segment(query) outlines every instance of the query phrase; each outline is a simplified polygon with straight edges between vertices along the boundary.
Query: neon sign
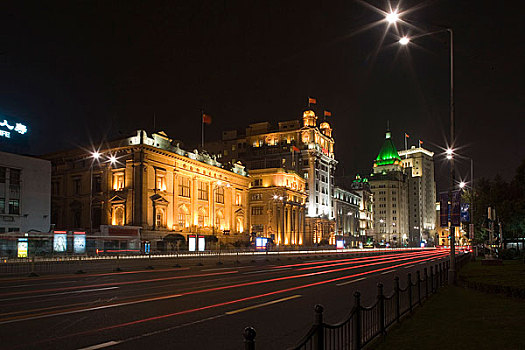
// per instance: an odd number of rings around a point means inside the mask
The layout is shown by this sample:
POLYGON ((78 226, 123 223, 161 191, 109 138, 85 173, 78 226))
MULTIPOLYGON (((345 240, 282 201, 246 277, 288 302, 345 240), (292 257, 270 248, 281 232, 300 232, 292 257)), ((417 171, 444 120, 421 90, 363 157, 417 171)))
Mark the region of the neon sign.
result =
POLYGON ((5 119, 2 121, 0 121, 0 127, 6 128, 8 130, 1 130, 0 128, 0 137, 11 138, 11 132, 15 132, 22 135, 26 134, 28 130, 26 125, 25 125, 21 123, 11 123, 11 124, 5 119))

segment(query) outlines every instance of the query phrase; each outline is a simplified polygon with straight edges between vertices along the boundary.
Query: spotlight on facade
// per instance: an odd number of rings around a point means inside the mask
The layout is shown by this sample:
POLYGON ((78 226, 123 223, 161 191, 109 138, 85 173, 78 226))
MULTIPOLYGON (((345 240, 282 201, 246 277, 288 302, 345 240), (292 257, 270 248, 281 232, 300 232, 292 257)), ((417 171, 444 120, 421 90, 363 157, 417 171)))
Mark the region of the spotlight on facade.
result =
POLYGON ((92 157, 95 159, 99 159, 100 157, 100 153, 97 151, 93 152, 92 153, 92 157))
POLYGON ((109 161, 111 164, 115 164, 117 162, 117 158, 113 155, 111 155, 109 159, 109 161))
POLYGON ((410 41, 410 39, 406 36, 403 37, 399 39, 399 43, 402 45, 407 45, 410 41))

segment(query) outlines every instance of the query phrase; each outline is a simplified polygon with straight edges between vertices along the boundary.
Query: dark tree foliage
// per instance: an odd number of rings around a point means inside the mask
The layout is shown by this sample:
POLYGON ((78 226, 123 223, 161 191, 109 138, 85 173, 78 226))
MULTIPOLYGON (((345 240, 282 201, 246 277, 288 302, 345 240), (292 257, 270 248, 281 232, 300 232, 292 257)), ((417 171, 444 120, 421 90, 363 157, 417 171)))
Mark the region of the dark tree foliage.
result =
MULTIPOLYGON (((482 229, 487 227, 487 209, 489 206, 496 209, 497 221, 502 222, 503 234, 504 238, 508 239, 510 238, 525 237, 525 158, 518 167, 514 178, 509 182, 504 181, 499 175, 492 179, 480 178, 475 185, 475 194, 473 203, 474 211, 474 222, 476 230, 476 241, 484 241, 486 238, 486 232, 482 229)), ((470 202, 472 194, 466 193, 465 199, 470 202)))

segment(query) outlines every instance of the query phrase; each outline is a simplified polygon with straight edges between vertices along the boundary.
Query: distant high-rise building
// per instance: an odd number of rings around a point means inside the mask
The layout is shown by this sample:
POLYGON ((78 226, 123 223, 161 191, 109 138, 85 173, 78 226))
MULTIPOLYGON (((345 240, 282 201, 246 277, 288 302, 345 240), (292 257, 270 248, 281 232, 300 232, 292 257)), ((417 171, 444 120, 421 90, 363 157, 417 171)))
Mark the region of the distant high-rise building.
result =
POLYGON ((399 152, 403 165, 406 170, 408 177, 408 194, 409 216, 409 238, 413 245, 417 245, 422 241, 427 241, 431 240, 435 233, 436 209, 435 211, 436 191, 436 186, 434 174, 434 164, 433 157, 434 153, 421 147, 417 148, 413 145, 410 149, 399 152))
POLYGON ((408 244, 409 240, 408 217, 408 201, 407 190, 408 180, 403 168, 402 160, 398 153, 391 136, 391 132, 387 130, 384 143, 374 163, 374 168, 369 180, 374 200, 374 229, 376 242, 389 243, 394 246, 408 244))

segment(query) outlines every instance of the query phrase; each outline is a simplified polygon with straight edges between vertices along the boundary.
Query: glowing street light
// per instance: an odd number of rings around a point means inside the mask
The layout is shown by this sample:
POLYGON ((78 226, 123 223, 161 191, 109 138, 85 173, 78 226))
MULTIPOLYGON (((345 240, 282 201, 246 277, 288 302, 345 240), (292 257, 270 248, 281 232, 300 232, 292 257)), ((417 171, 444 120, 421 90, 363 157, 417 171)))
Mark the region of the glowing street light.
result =
POLYGON ((392 11, 385 16, 386 21, 390 24, 393 24, 399 21, 399 15, 397 12, 397 10, 393 10, 395 11, 392 11))
POLYGON ((453 150, 449 148, 450 149, 447 149, 445 153, 446 153, 446 158, 450 160, 453 158, 453 150))
POLYGON ((459 186, 462 190, 466 185, 467 184, 463 181, 462 180, 459 184, 459 186))
POLYGON ((410 41, 410 39, 406 36, 403 37, 398 40, 399 44, 403 45, 407 45, 410 41))
POLYGON ((115 164, 117 162, 117 158, 113 155, 112 154, 109 158, 109 162, 112 164, 115 164))

